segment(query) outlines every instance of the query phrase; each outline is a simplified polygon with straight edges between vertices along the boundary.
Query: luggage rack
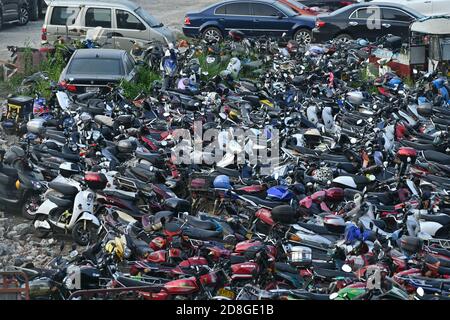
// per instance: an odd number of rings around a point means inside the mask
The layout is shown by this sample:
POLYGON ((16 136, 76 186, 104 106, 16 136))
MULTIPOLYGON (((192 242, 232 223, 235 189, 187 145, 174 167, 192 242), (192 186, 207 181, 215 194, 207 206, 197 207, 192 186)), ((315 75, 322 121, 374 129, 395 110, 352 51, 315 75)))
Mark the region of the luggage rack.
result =
POLYGON ((436 244, 442 247, 443 248, 450 250, 450 240, 444 239, 430 239, 428 240, 424 240, 424 244, 430 246, 434 244, 436 244))

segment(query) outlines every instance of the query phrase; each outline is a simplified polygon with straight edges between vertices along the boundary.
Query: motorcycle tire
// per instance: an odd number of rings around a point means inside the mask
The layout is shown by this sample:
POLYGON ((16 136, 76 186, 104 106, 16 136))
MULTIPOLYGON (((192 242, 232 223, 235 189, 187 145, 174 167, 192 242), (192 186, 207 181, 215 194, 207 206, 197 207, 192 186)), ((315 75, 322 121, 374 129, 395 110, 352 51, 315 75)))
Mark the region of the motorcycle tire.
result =
POLYGON ((37 195, 30 195, 24 200, 22 205, 21 208, 21 215, 28 220, 33 220, 35 217, 35 215, 30 213, 29 209, 31 205, 32 209, 33 207, 34 206, 32 205, 37 204, 37 207, 34 209, 37 209, 38 208, 41 201, 40 197, 37 195))
POLYGON ((93 223, 86 221, 86 225, 84 220, 79 220, 74 226, 72 230, 72 236, 74 240, 78 245, 83 246, 94 243, 97 237, 97 228, 93 223))

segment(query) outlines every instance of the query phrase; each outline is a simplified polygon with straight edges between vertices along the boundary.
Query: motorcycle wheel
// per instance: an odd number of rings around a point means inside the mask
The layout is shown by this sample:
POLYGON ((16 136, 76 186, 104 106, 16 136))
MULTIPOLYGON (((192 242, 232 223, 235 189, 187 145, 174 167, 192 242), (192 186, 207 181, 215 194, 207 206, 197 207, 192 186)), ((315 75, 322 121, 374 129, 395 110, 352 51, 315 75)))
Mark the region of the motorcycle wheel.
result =
POLYGON ((81 246, 86 246, 91 243, 95 242, 96 237, 97 233, 97 227, 92 223, 87 221, 81 220, 74 225, 74 226, 72 230, 72 236, 75 242, 81 246))
POLYGON ((36 195, 31 195, 25 199, 21 208, 21 213, 23 217, 29 220, 33 220, 35 218, 35 214, 34 214, 39 207, 40 201, 40 197, 36 195))

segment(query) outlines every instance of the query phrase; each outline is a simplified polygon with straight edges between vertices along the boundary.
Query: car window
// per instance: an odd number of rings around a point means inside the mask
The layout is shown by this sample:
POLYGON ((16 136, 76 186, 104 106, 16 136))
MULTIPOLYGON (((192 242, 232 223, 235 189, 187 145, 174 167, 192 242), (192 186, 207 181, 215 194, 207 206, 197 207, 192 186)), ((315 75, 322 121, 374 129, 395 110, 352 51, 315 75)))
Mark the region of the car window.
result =
POLYGON ((264 4, 254 3, 252 4, 253 14, 255 16, 277 16, 281 14, 283 14, 271 6, 264 4))
POLYGON ((365 19, 373 19, 374 17, 374 8, 368 7, 369 8, 365 8, 359 9, 350 16, 350 18, 365 19))
MULTIPOLYGON (((221 14, 232 15, 250 15, 250 7, 249 3, 245 2, 240 2, 242 3, 233 3, 225 5, 219 8, 224 13, 220 13, 221 14)), ((217 11, 216 12, 216 14, 219 14, 217 11)))
POLYGON ((72 25, 78 14, 80 10, 79 8, 73 7, 64 7, 58 6, 60 7, 53 7, 50 23, 50 25, 66 25, 66 22, 68 25, 72 25))
POLYGON ((96 27, 111 28, 111 9, 99 8, 90 8, 86 11, 85 22, 85 26, 88 27, 96 27))
POLYGON ((413 20, 413 18, 407 14, 399 10, 395 9, 391 9, 383 8, 382 11, 382 16, 384 20, 398 21, 405 22, 409 22, 413 20))
POLYGON ((216 7, 215 14, 222 14, 222 15, 226 14, 226 5, 223 5, 221 6, 217 8, 216 7))
POLYGON ((116 10, 116 16, 117 28, 122 29, 143 30, 147 29, 145 27, 138 18, 131 13, 123 10, 116 10))
POLYGON ((123 75, 123 69, 121 65, 122 64, 121 60, 115 59, 83 58, 72 60, 68 69, 68 74, 93 75, 123 75))

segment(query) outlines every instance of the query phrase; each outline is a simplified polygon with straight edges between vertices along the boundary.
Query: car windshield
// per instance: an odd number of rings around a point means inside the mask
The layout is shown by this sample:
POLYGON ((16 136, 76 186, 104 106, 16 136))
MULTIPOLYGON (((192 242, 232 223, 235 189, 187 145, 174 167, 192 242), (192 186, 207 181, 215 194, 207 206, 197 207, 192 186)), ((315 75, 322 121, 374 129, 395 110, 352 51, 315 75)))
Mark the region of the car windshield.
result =
POLYGON ((280 2, 276 2, 276 7, 288 16, 290 17, 294 16, 298 16, 300 14, 296 12, 287 5, 280 2))
POLYGON ((68 70, 68 74, 72 74, 109 75, 123 75, 121 64, 121 61, 117 59, 110 59, 88 58, 82 58, 80 59, 75 59, 72 61, 68 70))
POLYGON ((154 17, 140 7, 141 8, 139 8, 135 10, 136 14, 144 20, 149 26, 153 28, 156 27, 160 27, 165 26, 154 17))

